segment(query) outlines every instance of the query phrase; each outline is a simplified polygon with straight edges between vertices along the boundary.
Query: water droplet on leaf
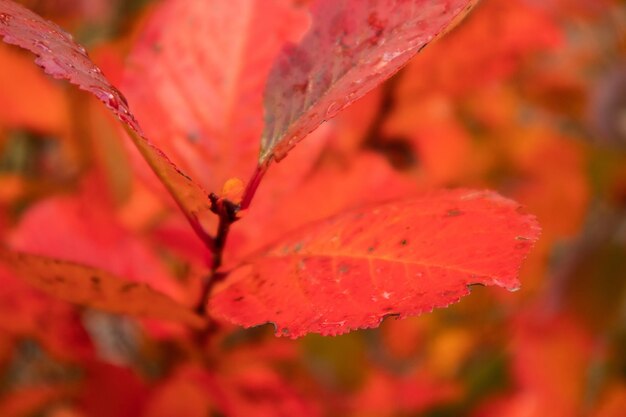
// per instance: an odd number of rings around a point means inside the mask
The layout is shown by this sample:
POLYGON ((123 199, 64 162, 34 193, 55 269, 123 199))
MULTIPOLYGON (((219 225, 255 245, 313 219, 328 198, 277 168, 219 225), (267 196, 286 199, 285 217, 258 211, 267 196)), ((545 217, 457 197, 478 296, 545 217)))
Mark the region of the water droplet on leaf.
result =
POLYGON ((34 43, 35 46, 42 51, 47 53, 51 53, 52 51, 51 49, 44 41, 40 40, 35 40, 34 43))
POLYGON ((332 102, 328 107, 326 113, 326 117, 328 118, 332 118, 335 116, 336 116, 340 109, 341 105, 337 102, 332 102))

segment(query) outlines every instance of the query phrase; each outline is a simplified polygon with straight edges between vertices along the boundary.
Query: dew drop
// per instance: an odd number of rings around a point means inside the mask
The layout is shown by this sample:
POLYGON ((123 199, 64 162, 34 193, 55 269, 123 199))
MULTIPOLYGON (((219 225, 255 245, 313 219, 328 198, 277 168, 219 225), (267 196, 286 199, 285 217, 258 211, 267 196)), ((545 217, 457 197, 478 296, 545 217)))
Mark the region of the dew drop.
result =
POLYGON ((43 41, 38 39, 33 42, 36 47, 42 51, 47 53, 51 53, 52 51, 50 47, 43 41))
POLYGON ((92 86, 90 90, 95 94, 98 99, 102 101, 105 105, 115 111, 118 111, 120 107, 120 103, 114 94, 107 90, 100 87, 92 86))
POLYGON ((326 117, 329 118, 336 116, 340 109, 341 105, 337 102, 332 102, 328 107, 326 113, 326 117))
POLYGON ((388 51, 383 54, 382 59, 383 62, 388 63, 396 58, 401 55, 402 55, 402 51, 388 51))

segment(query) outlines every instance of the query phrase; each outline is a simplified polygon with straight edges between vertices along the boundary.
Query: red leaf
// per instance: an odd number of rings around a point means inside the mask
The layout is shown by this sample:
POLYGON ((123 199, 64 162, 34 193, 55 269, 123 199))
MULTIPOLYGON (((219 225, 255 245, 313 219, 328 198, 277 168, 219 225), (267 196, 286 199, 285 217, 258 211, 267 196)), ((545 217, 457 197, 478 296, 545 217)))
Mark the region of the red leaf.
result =
POLYGON ((197 327, 203 327, 204 320, 189 309, 161 293, 155 291, 146 285, 128 281, 117 277, 107 272, 86 266, 45 257, 10 251, 3 248, 0 252, 0 260, 13 270, 16 276, 42 291, 60 299, 81 305, 102 309, 110 312, 179 321, 197 327))
POLYGON ((306 29, 308 22, 304 9, 295 9, 289 0, 207 0, 203 1, 169 0, 162 3, 151 16, 137 44, 131 54, 125 76, 124 89, 147 133, 169 156, 197 178, 205 188, 217 192, 229 177, 247 178, 253 170, 258 152, 258 141, 263 129, 263 90, 272 65, 286 41, 297 42, 306 29))
MULTIPOLYGON (((360 153, 345 161, 337 162, 328 160, 317 165, 315 171, 287 192, 281 189, 281 184, 278 180, 288 174, 290 167, 282 162, 268 172, 255 198, 255 206, 239 221, 233 227, 226 246, 224 265, 235 266, 250 255, 257 252, 282 237, 312 222, 330 217, 347 210, 357 208, 369 204, 380 203, 403 197, 417 189, 415 181, 394 171, 382 156, 372 153, 360 153), (276 187, 267 187, 273 183, 276 187)), ((285 162, 290 163, 291 158, 302 151, 303 147, 298 147, 285 162)))
MULTIPOLYGON (((147 284, 154 289, 180 301, 185 301, 181 288, 147 244, 120 225, 113 210, 104 200, 93 193, 84 192, 76 197, 59 197, 47 199, 34 205, 22 216, 18 225, 7 236, 10 247, 15 250, 32 254, 61 259, 102 269, 135 282, 147 284)), ((87 183, 93 187, 97 187, 97 183, 87 183)))
POLYGON ((96 96, 124 122, 135 131, 142 132, 129 110, 125 99, 119 91, 109 83, 100 70, 90 59, 85 48, 74 42, 72 36, 64 31, 54 23, 47 21, 24 7, 8 0, 0 0, 0 34, 6 43, 13 44, 28 50, 37 55, 35 63, 41 67, 50 75, 56 78, 65 79, 96 96))
POLYGON ((264 165, 272 159, 281 160, 292 147, 321 124, 395 73, 426 45, 461 18, 471 9, 476 0, 318 0, 313 7, 314 24, 310 31, 299 45, 286 48, 279 57, 270 74, 265 95, 266 126, 263 134, 259 164, 264 165))
POLYGON ((210 311, 246 327, 273 321, 278 333, 298 337, 310 332, 333 335, 359 328, 376 327, 386 315, 416 315, 457 301, 469 292, 468 286, 473 284, 496 285, 515 291, 519 286, 517 275, 520 264, 538 237, 540 229, 533 216, 520 213, 518 204, 492 192, 458 190, 439 192, 400 203, 390 203, 351 212, 311 225, 283 240, 248 263, 234 270, 222 285, 218 286, 210 302, 210 311))
POLYGON ((208 204, 207 193, 182 172, 157 148, 144 137, 141 129, 129 109, 125 98, 104 76, 101 70, 89 58, 85 49, 74 41, 71 35, 65 32, 55 24, 45 20, 29 10, 9 0, 0 0, 0 35, 6 43, 17 45, 38 55, 35 61, 47 73, 56 78, 68 80, 80 88, 93 94, 101 101, 123 122, 129 127, 132 139, 154 171, 164 183, 183 211, 198 235, 210 245, 210 239, 204 231, 208 229, 201 224, 210 222, 205 217, 213 217, 210 213, 208 204))

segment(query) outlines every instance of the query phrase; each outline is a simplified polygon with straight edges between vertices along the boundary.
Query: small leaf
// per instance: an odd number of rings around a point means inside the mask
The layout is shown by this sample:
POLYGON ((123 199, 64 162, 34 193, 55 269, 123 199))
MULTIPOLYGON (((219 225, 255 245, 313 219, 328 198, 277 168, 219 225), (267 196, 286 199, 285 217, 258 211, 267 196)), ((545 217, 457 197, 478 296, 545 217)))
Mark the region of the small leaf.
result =
POLYGON ((538 237, 540 230, 534 217, 520 212, 518 204, 489 191, 454 190, 438 192, 408 201, 381 205, 350 212, 311 225, 276 244, 270 249, 233 271, 223 283, 216 288, 209 307, 212 313, 245 326, 253 326, 268 322, 275 323, 278 334, 298 337, 310 332, 333 335, 360 328, 376 327, 386 315, 408 316, 421 314, 457 301, 469 292, 468 286, 474 284, 495 285, 515 291, 519 286, 517 275, 521 263, 538 237))
POLYGON ((115 313, 179 321, 195 327, 202 327, 205 321, 189 309, 161 293, 155 291, 146 285, 128 281, 101 270, 73 263, 35 255, 0 249, 0 260, 13 270, 16 276, 42 291, 62 300, 115 313))
POLYGON ((266 165, 271 159, 280 160, 301 140, 320 125, 395 73, 437 36, 442 34, 470 10, 476 0, 317 0, 313 6, 313 27, 299 45, 285 48, 271 71, 265 93, 265 129, 263 133, 259 164, 266 165))
POLYGON ((55 78, 64 79, 93 94, 109 108, 128 128, 133 141, 156 174, 164 183, 201 239, 210 245, 210 239, 206 233, 212 218, 209 208, 207 194, 203 189, 175 166, 167 157, 145 137, 138 123, 130 112, 126 99, 104 76, 101 70, 90 59, 85 48, 76 43, 71 36, 55 24, 46 20, 20 5, 8 0, 0 0, 0 35, 6 43, 13 44, 28 50, 37 55, 35 62, 47 73, 55 78))

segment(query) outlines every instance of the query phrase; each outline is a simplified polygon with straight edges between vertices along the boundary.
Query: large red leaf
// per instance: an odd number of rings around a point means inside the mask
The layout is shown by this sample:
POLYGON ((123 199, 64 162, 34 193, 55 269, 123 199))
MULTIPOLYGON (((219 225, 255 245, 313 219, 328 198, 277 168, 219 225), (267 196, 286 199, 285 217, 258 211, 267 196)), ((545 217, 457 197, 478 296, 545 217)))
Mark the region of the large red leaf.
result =
POLYGON ((0 249, 0 261, 4 262, 14 272, 16 276, 42 291, 60 299, 81 305, 97 308, 116 313, 128 314, 143 317, 148 317, 179 321, 197 327, 202 327, 204 320, 189 309, 161 293, 155 291, 146 285, 128 281, 101 270, 90 267, 46 257, 0 249))
POLYGON ((390 203, 350 212, 312 225, 281 241, 268 250, 232 272, 216 290, 210 302, 210 312, 248 327, 272 321, 276 326, 277 333, 296 337, 312 332, 328 335, 341 334, 357 328, 375 327, 386 315, 416 315, 457 301, 469 292, 468 286, 473 284, 496 285, 515 291, 519 286, 517 275, 520 264, 538 237, 540 229, 534 217, 521 213, 517 204, 492 192, 458 190, 439 192, 399 203, 390 203))
POLYGON ((395 73, 426 45, 465 15, 471 8, 476 0, 317 0, 313 6, 313 27, 299 45, 284 49, 274 66, 270 74, 265 94, 265 129, 263 135, 259 162, 262 166, 272 159, 279 160, 298 142, 321 124, 395 73))
MULTIPOLYGON (((151 15, 130 57, 123 86, 137 116, 150 138, 178 164, 193 175, 207 190, 218 191, 227 179, 233 177, 245 178, 253 172, 258 151, 258 142, 263 130, 263 90, 272 65, 285 43, 298 41, 309 26, 305 8, 295 8, 290 0, 166 0, 151 15)), ((315 158, 305 154, 299 160, 299 165, 310 166, 315 158)))
POLYGON ((90 60, 85 49, 74 41, 72 37, 55 24, 45 20, 29 10, 9 0, 0 0, 0 35, 6 43, 17 45, 32 52, 37 55, 35 62, 54 78, 65 79, 94 95, 108 107, 128 128, 134 142, 157 175, 162 180, 185 214, 196 232, 206 243, 211 242, 205 232, 207 228, 201 224, 210 224, 212 216, 209 210, 207 193, 182 172, 157 148, 145 138, 140 127, 131 113, 125 98, 104 76, 101 70, 90 60))
MULTIPOLYGON (((419 187, 414 180, 400 174, 392 168, 382 156, 373 153, 365 152, 356 154, 350 159, 338 161, 328 160, 319 163, 314 171, 288 193, 278 194, 281 185, 271 188, 266 181, 256 195, 254 208, 232 227, 226 247, 223 265, 235 265, 285 235, 313 222, 333 216, 347 210, 400 198, 416 191, 419 187)), ((279 178, 285 175, 282 171, 289 167, 282 162, 268 172, 264 180, 272 182, 277 173, 279 178)), ((285 162, 289 161, 293 155, 300 153, 304 149, 298 146, 285 162)))

